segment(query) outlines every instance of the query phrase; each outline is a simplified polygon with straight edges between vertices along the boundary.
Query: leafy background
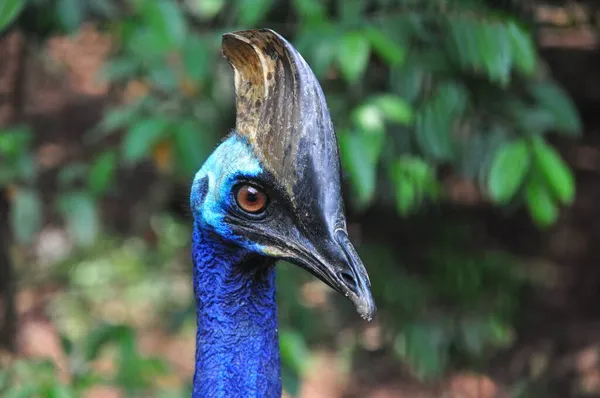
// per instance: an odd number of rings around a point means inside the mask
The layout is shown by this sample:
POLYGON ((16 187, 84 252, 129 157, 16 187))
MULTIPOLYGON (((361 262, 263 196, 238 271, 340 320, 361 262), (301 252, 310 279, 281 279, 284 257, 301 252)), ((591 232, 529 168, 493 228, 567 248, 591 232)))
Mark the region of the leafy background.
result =
MULTIPOLYGON (((194 326, 194 310, 189 274, 190 215, 186 205, 189 183, 202 163, 235 122, 232 70, 219 55, 222 32, 268 26, 288 38, 304 56, 323 85, 339 139, 352 236, 370 273, 379 314, 371 326, 358 322, 351 306, 312 278, 286 264, 280 264, 278 278, 284 385, 289 395, 318 396, 342 395, 365 396, 382 386, 391 397, 418 387, 425 396, 441 396, 443 390, 468 398, 473 383, 504 390, 510 396, 568 396, 592 390, 589 371, 568 382, 555 375, 555 344, 532 353, 526 336, 541 325, 530 320, 532 311, 552 324, 558 314, 540 296, 559 293, 562 268, 551 261, 567 265, 577 261, 551 249, 559 246, 571 253, 587 232, 577 231, 563 214, 576 205, 575 171, 558 149, 573 148, 589 135, 563 80, 540 51, 541 31, 549 25, 562 27, 559 36, 584 27, 592 32, 599 18, 593 5, 569 3, 568 8, 508 1, 380 0, 374 1, 176 0, 4 0, 0 5, 0 27, 6 53, 0 87, 8 100, 1 109, 0 160, 1 215, 6 214, 0 291, 5 298, 2 341, 7 350, 0 375, 2 396, 78 396, 82 394, 167 397, 189 395, 194 326), (335 368, 328 381, 313 378, 325 368, 335 368), (41 340, 56 348, 49 351, 30 342, 41 340), (524 354, 528 365, 513 365, 524 354), (336 379, 337 390, 325 390, 336 379)), ((598 206, 588 205, 584 219, 598 206)))

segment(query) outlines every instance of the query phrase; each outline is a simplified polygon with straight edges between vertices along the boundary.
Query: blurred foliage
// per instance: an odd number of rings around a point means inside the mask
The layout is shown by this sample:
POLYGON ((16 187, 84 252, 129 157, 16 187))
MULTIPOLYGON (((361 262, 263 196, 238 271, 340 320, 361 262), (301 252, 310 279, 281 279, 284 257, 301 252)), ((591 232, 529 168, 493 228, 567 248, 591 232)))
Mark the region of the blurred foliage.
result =
MULTIPOLYGON (((220 57, 220 36, 226 31, 268 26, 290 39, 312 67, 324 87, 339 140, 343 166, 352 194, 348 195, 352 209, 359 212, 373 206, 394 207, 400 217, 417 213, 424 204, 445 201, 448 195, 437 174, 442 167, 475 184, 487 202, 504 207, 526 206, 533 221, 542 229, 555 224, 562 206, 572 204, 575 193, 573 173, 548 141, 549 133, 575 138, 581 133, 581 122, 569 97, 548 75, 538 55, 530 27, 517 15, 492 7, 482 0, 404 0, 286 1, 258 0, 147 1, 5 0, 0 7, 0 29, 16 25, 35 37, 75 31, 86 21, 94 21, 117 43, 99 77, 124 92, 125 102, 107 111, 101 123, 85 135, 90 146, 118 132, 123 138, 90 161, 64 167, 57 178, 61 188, 55 206, 78 245, 93 247, 103 228, 96 205, 112 189, 119 172, 148 159, 168 178, 186 184, 235 120, 232 71, 220 57)), ((392 331, 388 345, 421 377, 437 376, 457 361, 472 367, 496 349, 510 344, 519 291, 523 283, 513 270, 518 261, 503 253, 480 252, 456 240, 456 225, 450 233, 436 240, 439 246, 429 251, 427 273, 416 275, 402 269, 393 248, 376 242, 363 245, 360 252, 372 275, 373 289, 387 327, 392 331)), ((31 132, 15 125, 0 134, 0 185, 10 189, 13 229, 19 243, 29 243, 42 224, 43 214, 31 151, 31 132)), ((307 279, 282 265, 278 284, 289 287, 280 290, 282 355, 286 388, 292 392, 308 353, 306 345, 323 338, 323 326, 314 320, 314 310, 301 303, 298 282, 307 279)), ((103 331, 123 350, 132 350, 132 330, 112 325, 103 331)), ((118 260, 111 256, 89 275, 68 277, 75 286, 99 279, 118 260)), ((161 368, 157 363, 142 360, 132 351, 122 351, 124 361, 135 361, 135 367, 161 368)), ((145 274, 117 280, 139 284, 145 274)), ((91 296, 124 297, 109 290, 91 296)), ((159 290, 148 289, 131 295, 155 295, 159 290)), ((150 260, 149 254, 139 251, 140 264, 150 260)), ((49 384, 38 388, 59 388, 49 384)))
POLYGON ((68 358, 70 382, 59 381, 56 369, 49 362, 34 360, 17 360, 0 371, 0 394, 4 397, 78 397, 94 386, 118 386, 127 396, 184 397, 190 395, 189 381, 173 383, 173 369, 162 359, 145 356, 140 352, 136 329, 149 328, 163 317, 169 321, 159 325, 179 331, 179 338, 194 337, 194 320, 188 316, 189 323, 182 322, 182 314, 186 315, 191 301, 191 288, 184 290, 178 289, 177 282, 182 278, 187 279, 186 265, 187 255, 186 246, 189 242, 190 228, 174 223, 169 217, 156 217, 151 223, 161 238, 157 246, 151 247, 142 240, 134 237, 120 244, 111 239, 99 239, 78 256, 57 263, 54 269, 39 272, 29 283, 34 287, 50 279, 57 281, 68 280, 69 288, 52 297, 48 309, 59 332, 63 350, 68 358), (99 369, 99 361, 115 358, 115 368, 108 371, 99 369), (157 313, 147 312, 149 306, 157 313))
POLYGON ((472 247, 472 236, 474 232, 470 227, 461 229, 456 224, 450 224, 447 231, 440 231, 432 246, 423 260, 428 264, 426 269, 416 272, 397 268, 405 261, 390 247, 380 244, 366 244, 359 249, 361 256, 367 264, 378 264, 369 269, 375 299, 390 344, 398 355, 409 365, 413 373, 420 378, 427 379, 442 375, 447 369, 463 366, 480 367, 499 349, 511 345, 514 337, 514 323, 516 319, 520 294, 527 281, 518 273, 519 259, 502 252, 479 250, 472 247))

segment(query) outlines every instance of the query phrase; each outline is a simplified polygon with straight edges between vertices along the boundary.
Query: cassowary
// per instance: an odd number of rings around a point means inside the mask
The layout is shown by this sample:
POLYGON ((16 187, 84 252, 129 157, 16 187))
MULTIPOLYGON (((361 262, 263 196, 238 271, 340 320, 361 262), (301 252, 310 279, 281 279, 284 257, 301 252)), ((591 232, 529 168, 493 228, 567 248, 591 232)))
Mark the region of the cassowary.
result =
POLYGON ((191 207, 194 218, 193 238, 194 288, 197 304, 197 341, 193 397, 280 397, 282 392, 275 293, 275 262, 281 258, 302 267, 351 300, 363 318, 370 320, 375 310, 367 273, 348 237, 341 193, 340 162, 336 138, 322 89, 307 63, 289 42, 271 30, 250 30, 224 34, 222 41, 222 53, 234 69, 237 113, 236 128, 214 151, 195 176, 191 191, 191 207))

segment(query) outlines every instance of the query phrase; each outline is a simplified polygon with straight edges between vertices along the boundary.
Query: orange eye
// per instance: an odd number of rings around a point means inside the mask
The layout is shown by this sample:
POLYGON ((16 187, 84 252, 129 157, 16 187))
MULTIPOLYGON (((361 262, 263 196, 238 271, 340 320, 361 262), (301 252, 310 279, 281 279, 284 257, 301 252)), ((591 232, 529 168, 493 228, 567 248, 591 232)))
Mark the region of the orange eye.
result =
POLYGON ((251 185, 243 185, 236 191, 236 200, 239 207, 245 211, 249 213, 259 213, 265 209, 267 202, 267 195, 263 192, 257 188, 251 185))

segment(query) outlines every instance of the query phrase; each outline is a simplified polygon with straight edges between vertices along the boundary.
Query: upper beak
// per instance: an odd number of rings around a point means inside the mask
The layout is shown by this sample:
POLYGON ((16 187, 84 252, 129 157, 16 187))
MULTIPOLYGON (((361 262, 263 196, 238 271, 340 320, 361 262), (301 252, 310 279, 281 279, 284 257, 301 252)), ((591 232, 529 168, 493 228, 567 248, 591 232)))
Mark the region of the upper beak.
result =
POLYGON ((344 230, 338 228, 333 235, 333 239, 328 239, 316 245, 309 242, 300 246, 290 247, 292 254, 288 260, 300 266, 310 272, 338 292, 349 298, 354 304, 361 317, 369 321, 373 318, 376 308, 371 292, 369 278, 362 262, 344 230))

